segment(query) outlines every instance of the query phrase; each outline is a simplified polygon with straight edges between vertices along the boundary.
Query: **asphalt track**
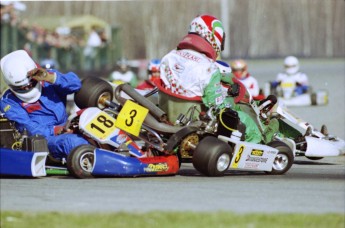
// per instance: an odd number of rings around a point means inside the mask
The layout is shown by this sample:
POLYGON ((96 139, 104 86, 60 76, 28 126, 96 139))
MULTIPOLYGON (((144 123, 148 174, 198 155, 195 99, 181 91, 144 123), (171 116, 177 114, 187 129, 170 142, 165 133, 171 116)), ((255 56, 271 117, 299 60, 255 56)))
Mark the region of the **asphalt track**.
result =
MULTIPOLYGON (((229 211, 237 213, 261 212, 268 213, 280 212, 289 213, 314 213, 318 214, 331 212, 345 214, 345 156, 325 158, 317 161, 312 161, 302 157, 296 158, 294 165, 285 175, 273 176, 260 173, 228 171, 224 177, 212 178, 200 176, 191 164, 183 164, 178 175, 165 177, 109 178, 78 180, 71 177, 57 176, 38 178, 0 178, 0 203, 1 211, 27 211, 94 212, 113 212, 124 211, 131 212, 164 211, 229 211)), ((316 126, 327 123, 330 133, 344 138, 345 134, 345 104, 344 100, 345 68, 343 59, 336 60, 325 60, 301 61, 314 87, 326 89, 330 92, 330 102, 327 106, 290 108, 292 111, 316 126)), ((254 76, 258 77, 260 84, 275 77, 275 73, 281 69, 281 60, 262 60, 248 62, 254 76)))
POLYGON ((28 211, 92 212, 117 212, 121 211, 134 212, 161 211, 229 211, 237 213, 261 212, 268 213, 280 212, 285 213, 345 213, 345 156, 333 158, 329 158, 317 161, 311 161, 304 158, 298 158, 288 173, 280 176, 272 176, 259 172, 255 173, 249 172, 228 171, 225 176, 215 178, 200 176, 194 169, 191 164, 183 164, 179 175, 164 177, 109 178, 87 179, 77 180, 70 177, 56 176, 47 178, 31 179, 1 179, 1 210, 28 211))

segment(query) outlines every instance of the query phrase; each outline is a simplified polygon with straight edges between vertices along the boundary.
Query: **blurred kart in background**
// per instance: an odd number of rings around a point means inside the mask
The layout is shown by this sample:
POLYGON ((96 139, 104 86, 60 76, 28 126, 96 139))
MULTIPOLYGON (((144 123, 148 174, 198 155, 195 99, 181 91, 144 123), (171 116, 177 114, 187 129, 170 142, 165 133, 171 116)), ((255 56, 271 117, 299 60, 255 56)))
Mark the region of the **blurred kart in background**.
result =
POLYGON ((296 86, 295 82, 291 82, 288 78, 283 81, 277 86, 273 86, 274 82, 269 82, 265 83, 264 90, 264 94, 266 97, 271 94, 276 96, 281 104, 287 106, 307 106, 316 105, 314 106, 323 105, 328 105, 328 91, 323 89, 312 91, 314 90, 310 87, 307 92, 302 94, 296 93, 296 86))

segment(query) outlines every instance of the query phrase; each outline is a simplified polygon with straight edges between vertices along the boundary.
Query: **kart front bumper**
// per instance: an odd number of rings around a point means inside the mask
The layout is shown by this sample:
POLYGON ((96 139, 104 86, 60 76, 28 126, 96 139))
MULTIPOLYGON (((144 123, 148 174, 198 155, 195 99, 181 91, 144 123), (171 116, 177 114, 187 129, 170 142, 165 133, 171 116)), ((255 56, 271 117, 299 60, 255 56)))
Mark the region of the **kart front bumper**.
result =
POLYGON ((145 176, 168 175, 175 175, 179 170, 179 162, 177 156, 172 155, 160 156, 141 158, 132 157, 117 153, 101 149, 95 149, 95 159, 94 166, 92 172, 92 176, 145 176))

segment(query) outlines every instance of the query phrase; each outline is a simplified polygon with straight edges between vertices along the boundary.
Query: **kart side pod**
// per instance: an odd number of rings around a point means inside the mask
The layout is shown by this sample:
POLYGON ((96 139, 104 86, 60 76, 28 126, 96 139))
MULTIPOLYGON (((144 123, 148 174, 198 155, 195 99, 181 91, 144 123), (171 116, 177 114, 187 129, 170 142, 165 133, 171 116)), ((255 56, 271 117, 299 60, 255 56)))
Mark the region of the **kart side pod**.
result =
POLYGON ((95 151, 95 156, 94 167, 91 175, 98 176, 142 176, 171 175, 175 175, 179 170, 179 162, 177 156, 172 155, 141 158, 126 156, 122 154, 116 153, 101 149, 96 148, 95 151))
POLYGON ((305 156, 314 157, 336 156, 338 156, 342 154, 344 154, 344 149, 345 145, 343 140, 334 141, 326 140, 321 138, 317 138, 308 136, 304 138, 306 138, 307 145, 307 149, 305 155, 305 156))
POLYGON ((46 176, 45 164, 48 152, 38 152, 20 151, 3 148, 0 148, 0 175, 9 175, 22 176, 33 177, 46 176))

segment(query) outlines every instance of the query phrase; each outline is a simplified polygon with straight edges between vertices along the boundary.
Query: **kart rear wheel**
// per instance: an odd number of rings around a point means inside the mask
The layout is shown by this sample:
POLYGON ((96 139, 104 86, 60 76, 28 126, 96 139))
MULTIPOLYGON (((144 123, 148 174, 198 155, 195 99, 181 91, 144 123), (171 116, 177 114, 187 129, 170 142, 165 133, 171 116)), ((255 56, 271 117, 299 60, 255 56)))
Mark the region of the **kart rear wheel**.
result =
POLYGON ((93 178, 93 175, 91 174, 93 170, 94 164, 94 151, 95 147, 91 145, 80 145, 72 150, 68 156, 67 161, 67 168, 70 174, 77 178, 83 179, 88 178, 93 178))
POLYGON ((279 151, 273 163, 272 171, 267 173, 274 175, 279 175, 283 174, 288 171, 291 167, 294 161, 294 158, 293 153, 291 149, 288 145, 283 142, 279 141, 273 141, 267 144, 267 145, 274 148, 279 150, 279 151))
POLYGON ((170 137, 166 144, 165 149, 167 151, 171 153, 178 147, 178 151, 177 155, 179 159, 180 163, 183 162, 188 161, 192 158, 193 150, 195 147, 199 142, 199 137, 197 133, 198 128, 194 127, 188 127, 185 127, 178 131, 170 137))
POLYGON ((231 161, 232 147, 226 143, 222 141, 217 138, 210 136, 203 138, 197 146, 194 151, 192 160, 194 168, 202 174, 208 176, 223 176, 228 169, 231 161))
POLYGON ((89 107, 97 107, 103 110, 104 106, 101 101, 105 99, 111 101, 113 98, 113 94, 114 94, 112 86, 106 81, 102 79, 94 77, 89 77, 87 78, 82 80, 82 85, 81 89, 77 92, 75 93, 74 100, 77 106, 81 109, 83 109, 89 107))

